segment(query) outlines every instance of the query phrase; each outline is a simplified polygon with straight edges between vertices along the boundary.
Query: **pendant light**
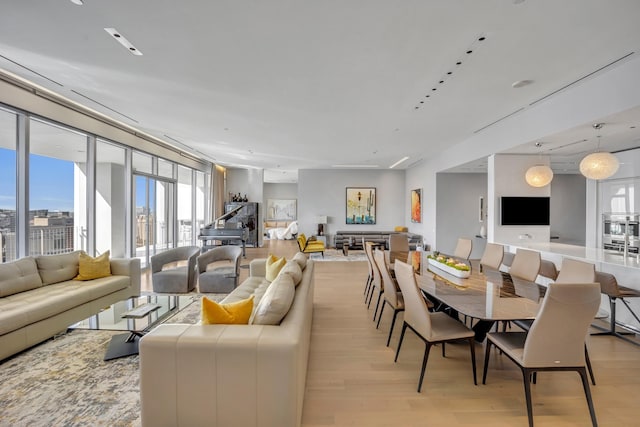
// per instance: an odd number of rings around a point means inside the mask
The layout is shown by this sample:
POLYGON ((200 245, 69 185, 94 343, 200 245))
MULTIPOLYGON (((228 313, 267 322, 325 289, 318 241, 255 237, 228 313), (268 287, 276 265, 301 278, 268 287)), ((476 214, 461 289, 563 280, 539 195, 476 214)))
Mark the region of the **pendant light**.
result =
MULTIPOLYGON (((552 170, 548 165, 539 164, 529 168, 526 172, 525 177, 526 182, 531 186, 539 188, 548 185, 552 180, 554 175, 552 170)), ((542 147, 542 143, 537 142, 535 147, 542 147)))
MULTIPOLYGON (((595 180, 600 180, 608 178, 615 174, 619 167, 619 161, 615 156, 608 152, 599 151, 600 149, 600 135, 598 135, 598 143, 596 152, 590 154, 583 158, 579 167, 581 173, 587 178, 595 180)), ((594 129, 599 130, 604 126, 604 123, 597 123, 593 125, 594 129)))

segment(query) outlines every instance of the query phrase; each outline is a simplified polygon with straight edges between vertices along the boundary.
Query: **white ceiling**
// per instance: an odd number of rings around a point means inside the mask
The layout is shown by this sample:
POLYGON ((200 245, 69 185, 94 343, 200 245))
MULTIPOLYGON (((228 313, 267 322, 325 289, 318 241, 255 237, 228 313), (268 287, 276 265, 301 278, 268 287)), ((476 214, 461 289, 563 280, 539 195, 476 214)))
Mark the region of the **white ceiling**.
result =
MULTIPOLYGON (((635 57, 640 44, 640 2, 636 0, 502 0, 392 1, 382 0, 265 1, 85 0, 82 7, 68 1, 3 0, 0 15, 0 67, 174 144, 225 166, 265 168, 266 181, 292 181, 300 168, 329 168, 338 164, 375 165, 384 169, 406 155, 409 159, 397 167, 402 169, 464 140, 486 126, 624 57, 620 62, 635 57), (115 28, 144 54, 133 56, 103 29, 115 28), (534 82, 517 90, 511 87, 513 82, 526 79, 534 82)), ((602 129, 602 145, 615 142, 621 147, 639 146, 640 111, 635 110, 606 120, 620 124, 620 132, 613 136, 613 126, 602 129)), ((569 130, 544 140, 543 149, 565 145, 594 133, 590 123, 582 129, 569 130)), ((577 155, 591 148, 587 142, 548 152, 554 155, 577 155)), ((527 146, 514 148, 511 152, 533 152, 533 140, 527 146)))

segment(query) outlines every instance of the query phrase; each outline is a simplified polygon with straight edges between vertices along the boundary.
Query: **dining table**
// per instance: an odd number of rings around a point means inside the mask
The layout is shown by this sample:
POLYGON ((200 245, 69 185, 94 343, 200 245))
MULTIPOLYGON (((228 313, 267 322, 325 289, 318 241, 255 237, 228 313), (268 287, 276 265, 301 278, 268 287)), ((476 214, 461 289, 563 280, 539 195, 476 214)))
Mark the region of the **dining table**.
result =
POLYGON ((481 341, 496 321, 534 320, 546 290, 544 286, 512 276, 505 272, 487 268, 480 272, 479 261, 457 260, 457 262, 467 264, 470 270, 469 277, 462 278, 437 267, 438 263, 429 263, 427 258, 431 253, 413 251, 405 254, 396 253, 393 258, 403 260, 414 266, 417 284, 425 297, 435 303, 436 307, 444 307, 454 316, 460 314, 478 321, 472 326, 476 333, 476 340, 481 341))

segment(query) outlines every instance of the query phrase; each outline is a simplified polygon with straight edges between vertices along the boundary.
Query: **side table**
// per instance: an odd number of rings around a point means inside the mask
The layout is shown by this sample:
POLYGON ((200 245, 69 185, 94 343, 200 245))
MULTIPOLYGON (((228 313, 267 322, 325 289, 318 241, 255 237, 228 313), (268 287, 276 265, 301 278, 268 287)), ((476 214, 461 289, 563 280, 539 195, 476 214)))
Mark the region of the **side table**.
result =
MULTIPOLYGON (((110 342, 103 360, 105 361, 128 356, 138 354, 139 339, 144 335, 145 330, 141 331, 130 330, 129 333, 114 335, 110 342)), ((145 303, 121 314, 121 317, 125 319, 140 319, 148 316, 155 311, 160 309, 162 305, 151 303, 145 303)))

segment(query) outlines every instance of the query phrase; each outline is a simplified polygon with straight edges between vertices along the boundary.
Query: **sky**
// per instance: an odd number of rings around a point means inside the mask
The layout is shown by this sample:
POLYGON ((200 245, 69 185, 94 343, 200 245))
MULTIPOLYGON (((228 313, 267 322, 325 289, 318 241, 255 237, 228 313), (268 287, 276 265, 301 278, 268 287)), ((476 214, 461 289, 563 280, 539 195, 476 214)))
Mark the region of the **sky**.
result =
MULTIPOLYGON (((73 162, 31 154, 30 159, 30 210, 43 209, 66 211, 73 211, 74 177, 74 166, 73 162)), ((16 168, 15 164, 16 158, 15 151, 0 148, 0 209, 15 209, 16 197, 16 168)))

